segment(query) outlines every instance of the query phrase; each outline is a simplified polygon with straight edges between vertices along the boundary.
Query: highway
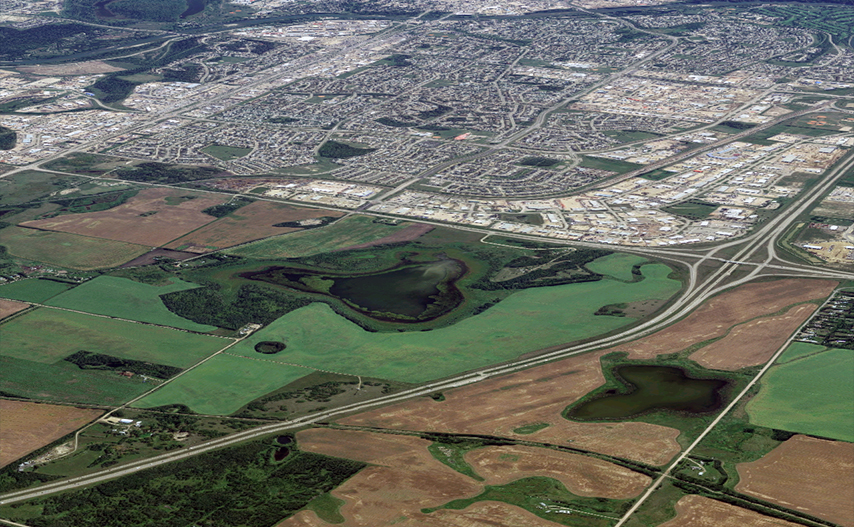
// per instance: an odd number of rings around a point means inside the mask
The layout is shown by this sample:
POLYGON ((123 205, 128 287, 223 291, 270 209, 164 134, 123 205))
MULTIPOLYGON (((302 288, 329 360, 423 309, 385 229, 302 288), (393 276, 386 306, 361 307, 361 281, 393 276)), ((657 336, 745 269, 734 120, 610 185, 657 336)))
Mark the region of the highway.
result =
MULTIPOLYGON (((168 453, 90 474, 9 493, 0 496, 0 505, 16 503, 102 482, 233 445, 245 441, 289 431, 344 415, 464 386, 494 377, 608 346, 620 344, 661 329, 687 315, 710 297, 726 289, 753 279, 769 276, 785 276, 854 279, 854 273, 828 270, 816 270, 783 262, 773 266, 770 263, 778 260, 774 247, 777 240, 789 227, 796 218, 835 184, 836 180, 854 168, 854 155, 847 158, 820 183, 789 205, 784 211, 747 237, 705 250, 704 254, 693 254, 695 261, 687 265, 689 276, 683 295, 651 320, 614 335, 583 344, 570 346, 534 357, 515 361, 463 374, 364 402, 352 404, 291 420, 272 423, 217 439, 179 451, 168 453), (698 266, 709 262, 716 262, 721 265, 701 281, 698 277, 698 266), (744 245, 734 256, 725 259, 713 257, 721 249, 744 245), (727 281, 734 271, 745 266, 743 262, 748 262, 751 272, 739 280, 727 281), (762 263, 749 263, 758 256, 763 257, 762 263)), ((632 510, 620 520, 621 524, 635 511, 663 480, 659 478, 636 503, 632 510)), ((647 249, 641 252, 656 257, 674 258, 666 249, 647 249)), ((751 382, 751 387, 772 364, 772 358, 751 382)), ((688 455, 697 442, 681 453, 677 461, 688 455)), ((715 421, 715 424, 737 401, 737 397, 715 421)), ((703 434, 712 429, 712 424, 703 434)))
MULTIPOLYGON (((687 273, 683 294, 651 319, 616 334, 585 343, 567 346, 550 352, 465 373, 364 402, 356 403, 286 421, 274 422, 183 449, 76 477, 0 495, 0 506, 17 503, 95 484, 231 446, 243 442, 293 430, 346 415, 476 383, 491 378, 587 352, 624 343, 662 329, 686 316, 711 297, 725 290, 758 278, 777 276, 810 277, 841 280, 854 280, 854 273, 831 269, 817 269, 785 261, 777 255, 776 247, 779 239, 803 213, 835 185, 838 179, 854 170, 854 155, 850 154, 825 175, 822 181, 799 196, 776 216, 766 221, 745 237, 704 248, 685 248, 618 247, 593 243, 563 242, 539 237, 504 233, 500 236, 524 240, 625 251, 680 264, 687 273), (737 271, 747 271, 742 277, 733 278, 737 271), (721 254, 730 248, 736 251, 731 255, 721 254), (704 270, 711 265, 718 266, 710 271, 704 270)), ((682 451, 663 474, 654 482, 619 521, 618 526, 623 525, 648 498, 668 475, 760 379, 786 346, 777 351, 745 388, 691 445, 682 451)), ((383 195, 380 199, 388 197, 421 178, 434 174, 453 164, 482 157, 541 127, 548 116, 567 102, 563 102, 541 113, 533 124, 483 152, 438 164, 383 195)), ((176 116, 195 107, 226 99, 237 92, 295 74, 293 69, 259 76, 258 80, 211 98, 153 115, 149 122, 119 131, 116 136, 138 130, 156 120, 176 116)), ((39 169, 40 165, 73 152, 87 150, 89 143, 6 173, 2 177, 26 170, 39 169)), ((419 222, 489 235, 498 232, 474 227, 418 220, 419 222)), ((349 52, 355 47, 370 48, 392 37, 389 33, 343 48, 341 52, 349 52)), ((621 73, 626 74, 672 48, 677 40, 621 73)), ((182 375, 215 356, 225 352, 240 340, 234 340, 217 352, 184 371, 182 375)), ((825 108, 815 107, 787 115, 784 119, 825 108)), ((294 63, 292 68, 307 68, 315 62, 294 63)), ((167 382, 123 405, 128 405, 171 381, 167 382)), ((747 131, 725 139, 730 142, 746 135, 747 131)), ((688 152, 679 156, 697 155, 702 149, 688 152)), ((721 146, 716 143, 702 147, 707 150, 721 146)), ((368 212, 359 212, 378 217, 392 217, 368 212)), ((654 169, 656 165, 648 165, 642 172, 654 169)), ((668 158, 667 163, 677 161, 678 157, 668 158)), ((266 199, 253 194, 253 199, 266 199)), ((762 127, 748 130, 754 133, 762 127)))

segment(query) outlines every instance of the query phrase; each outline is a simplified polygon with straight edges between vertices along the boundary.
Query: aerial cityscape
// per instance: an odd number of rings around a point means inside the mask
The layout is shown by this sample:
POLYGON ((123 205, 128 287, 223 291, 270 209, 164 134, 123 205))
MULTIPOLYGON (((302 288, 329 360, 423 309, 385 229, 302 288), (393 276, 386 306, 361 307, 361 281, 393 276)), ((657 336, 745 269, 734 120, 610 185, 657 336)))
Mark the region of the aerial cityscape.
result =
POLYGON ((0 0, 0 525, 18 527, 267 527, 328 526, 537 527, 854 527, 854 5, 851 0, 701 3, 695 0, 0 0))

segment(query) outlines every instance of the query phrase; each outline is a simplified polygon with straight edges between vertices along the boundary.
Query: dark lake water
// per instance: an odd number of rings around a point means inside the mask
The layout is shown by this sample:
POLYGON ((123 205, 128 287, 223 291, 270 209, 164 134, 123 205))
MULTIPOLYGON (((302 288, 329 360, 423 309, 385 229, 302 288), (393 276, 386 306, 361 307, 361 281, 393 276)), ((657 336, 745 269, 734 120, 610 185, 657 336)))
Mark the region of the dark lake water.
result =
POLYGON ((417 317, 423 313, 440 292, 438 285, 449 280, 454 275, 458 275, 457 267, 452 260, 443 261, 408 267, 380 274, 337 279, 329 291, 332 295, 349 300, 371 311, 389 312, 417 317))
POLYGON ((729 382, 719 379, 696 379, 688 377, 681 368, 658 366, 634 365, 617 368, 616 373, 629 387, 629 393, 611 393, 578 406, 569 413, 569 417, 582 420, 617 419, 635 416, 649 411, 662 409, 686 413, 704 413, 712 411, 720 407, 723 400, 720 392, 729 382))
POLYGON ((454 285, 455 281, 465 273, 465 265, 456 260, 448 259, 404 266, 378 273, 358 275, 335 275, 295 268, 273 267, 260 271, 241 273, 241 277, 294 288, 299 290, 325 294, 351 302, 369 314, 389 313, 414 318, 420 317, 436 303, 441 303, 441 308, 430 313, 434 318, 456 307, 462 301, 462 295, 454 285))
POLYGON ((106 6, 116 0, 101 0, 94 4, 96 11, 96 15, 101 18, 111 18, 117 16, 113 12, 109 10, 106 6))
POLYGON ((183 19, 196 14, 204 10, 205 6, 205 0, 187 0, 187 9, 179 16, 183 19))

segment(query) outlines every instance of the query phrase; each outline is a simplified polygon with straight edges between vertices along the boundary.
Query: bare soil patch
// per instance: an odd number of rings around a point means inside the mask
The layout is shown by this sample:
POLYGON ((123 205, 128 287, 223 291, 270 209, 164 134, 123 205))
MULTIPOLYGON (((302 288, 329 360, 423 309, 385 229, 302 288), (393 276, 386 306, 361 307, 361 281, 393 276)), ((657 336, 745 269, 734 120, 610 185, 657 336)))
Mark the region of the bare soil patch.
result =
MULTIPOLYGON (((404 520, 411 519, 414 525, 429 525, 430 516, 419 512, 423 508, 439 506, 454 499, 476 495, 483 489, 482 485, 444 465, 431 456, 427 448, 432 442, 415 437, 326 429, 311 429, 297 433, 297 441, 302 450, 331 456, 342 457, 368 462, 374 465, 365 469, 333 491, 333 495, 346 502, 339 511, 347 519, 346 525, 373 527, 392 523, 405 525, 404 520)), ((313 515, 302 513, 283 522, 281 526, 307 525, 313 515)))
POLYGON ((6 400, 0 400, 0 459, 0 468, 58 439, 82 426, 103 414, 102 410, 75 408, 75 407, 6 400))
POLYGON ((724 335, 734 325, 779 311, 787 306, 828 296, 838 284, 832 281, 808 279, 784 279, 779 281, 746 284, 708 300, 690 315, 681 321, 657 333, 630 343, 614 347, 609 351, 627 351, 632 359, 649 359, 661 354, 674 353, 685 349, 695 344, 724 335))
POLYGON ((337 250, 341 251, 367 248, 381 245, 412 241, 433 230, 433 226, 425 224, 416 223, 408 226, 394 233, 376 240, 343 248, 337 250))
POLYGON ((768 361, 779 348, 784 345, 789 336, 806 320, 817 307, 813 304, 801 304, 790 309, 782 315, 757 319, 734 327, 726 337, 700 349, 689 356, 705 368, 732 371, 742 368, 762 364, 768 361))
POLYGON ((618 499, 632 498, 640 494, 651 481, 649 477, 608 462, 580 455, 530 447, 513 445, 511 446, 487 447, 471 451, 464 457, 477 474, 485 478, 485 485, 503 485, 526 477, 545 476, 561 481, 569 491, 577 495, 618 499))
POLYGON ((676 429, 639 422, 611 423, 579 423, 566 420, 560 415, 567 406, 604 383, 599 359, 603 352, 574 357, 446 392, 445 401, 439 402, 426 398, 401 403, 347 417, 341 420, 343 424, 410 430, 478 434, 518 438, 571 446, 600 453, 624 457, 656 465, 664 464, 681 450, 676 440, 680 432, 676 429), (549 423, 548 427, 531 434, 517 434, 512 430, 533 423, 549 423))
POLYGON ((680 499, 676 505, 677 517, 659 526, 662 527, 797 527, 797 524, 763 515, 756 512, 745 509, 707 498, 696 495, 689 495, 680 499))
POLYGON ((797 434, 757 461, 739 464, 737 468, 740 478, 736 490, 848 527, 854 527, 854 448, 854 444, 820 439, 797 434))
POLYGON ((22 72, 36 75, 49 76, 67 76, 109 73, 119 71, 123 71, 123 68, 112 66, 102 61, 91 61, 86 62, 52 65, 27 66, 19 68, 22 72))
POLYGON ((24 303, 11 300, 0 299, 0 320, 1 320, 13 314, 23 310, 29 307, 29 304, 24 303))
POLYGON ((174 249, 187 246, 186 250, 195 249, 194 253, 225 248, 255 240, 301 230, 297 227, 273 227, 277 224, 322 217, 341 217, 344 213, 337 211, 297 207, 291 205, 266 201, 256 201, 237 210, 230 215, 213 222, 169 244, 168 247, 174 249))
POLYGON ((160 246, 188 232, 196 229, 214 220, 212 216, 202 213, 203 209, 222 203, 222 198, 214 197, 203 197, 188 191, 160 188, 150 188, 141 191, 125 203, 104 211, 64 215, 53 218, 27 222, 20 225, 45 230, 71 233, 150 246, 160 246), (192 199, 183 199, 192 195, 192 199))

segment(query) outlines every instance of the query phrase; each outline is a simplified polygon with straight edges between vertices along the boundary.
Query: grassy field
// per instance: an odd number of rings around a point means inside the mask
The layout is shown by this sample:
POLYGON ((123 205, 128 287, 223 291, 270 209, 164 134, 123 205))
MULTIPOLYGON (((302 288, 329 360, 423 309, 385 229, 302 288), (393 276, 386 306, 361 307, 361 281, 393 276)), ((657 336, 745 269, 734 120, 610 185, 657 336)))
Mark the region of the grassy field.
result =
POLYGON ((41 303, 63 292, 68 290, 72 285, 49 280, 31 279, 26 279, 8 284, 0 285, 0 297, 16 300, 30 302, 41 303))
POLYGON ((626 253, 614 253, 599 258, 586 265, 586 268, 593 272, 625 281, 632 281, 634 277, 632 273, 632 267, 647 261, 647 259, 643 257, 626 253))
POLYGON ((15 227, 9 227, 0 230, 0 245, 5 245, 9 253, 17 257, 60 267, 82 270, 89 270, 114 267, 120 265, 149 251, 150 247, 128 243, 57 232, 51 232, 15 227))
POLYGON ((56 402, 108 405, 119 405, 151 389, 152 385, 143 382, 139 375, 129 379, 109 371, 89 370, 82 370, 75 365, 65 361, 49 364, 0 355, 0 371, 4 372, 0 378, 0 392, 16 396, 56 402))
POLYGON ((162 325, 200 332, 213 331, 217 327, 195 323, 179 316, 166 309, 158 295, 199 287, 197 285, 174 278, 172 284, 160 286, 148 285, 124 278, 108 276, 100 276, 52 299, 48 305, 162 325))
POLYGON ((17 317, 2 326, 3 338, 2 355, 45 364, 53 363, 80 350, 183 368, 191 365, 226 345, 228 341, 216 338, 163 328, 46 308, 41 308, 23 316, 17 317))
POLYGON ((223 161, 229 161, 233 159, 244 157, 253 150, 250 148, 235 147, 222 145, 213 144, 201 149, 201 151, 223 161))
POLYGON ((28 170, 5 177, 0 184, 0 202, 4 205, 15 205, 45 198, 52 193, 63 190, 73 188, 86 181, 84 179, 68 176, 61 176, 45 172, 28 170))
POLYGON ((280 360, 277 355, 267 356, 254 353, 267 360, 257 360, 229 355, 219 355, 187 373, 164 387, 139 401, 133 405, 142 409, 174 404, 184 404, 197 413, 212 415, 225 415, 233 413, 252 400, 311 373, 309 369, 277 363, 274 360, 280 360))
POLYGON ((806 356, 815 354, 827 350, 828 348, 822 345, 800 342, 793 342, 777 360, 777 364, 782 364, 790 362, 806 356))
POLYGON ((655 298, 668 298, 679 290, 680 282, 666 278, 672 271, 662 263, 642 266, 645 279, 629 284, 607 278, 600 281, 530 289, 517 292, 484 312, 450 326, 427 332, 383 333, 368 332, 333 312, 327 305, 316 303, 287 314, 233 348, 234 353, 254 357, 259 354, 253 348, 259 341, 281 341, 287 344, 287 349, 271 357, 281 361, 350 374, 418 383, 513 359, 525 353, 587 338, 615 330, 632 322, 628 317, 595 316, 593 312, 605 305, 655 298))
POLYGON ((364 216, 352 216, 325 227, 283 235, 246 245, 226 252, 230 254, 252 258, 290 258, 308 256, 318 254, 373 241, 389 235, 409 225, 405 222, 398 225, 388 225, 380 223, 374 223, 372 218, 364 216))
POLYGON ((601 158, 589 156, 582 156, 581 167, 597 169, 616 172, 620 174, 630 172, 643 166, 643 165, 605 158, 601 158))
MULTIPOLYGON (((852 442, 854 438, 854 422, 850 419, 854 412, 854 400, 850 396, 854 388, 854 357, 850 350, 830 349, 820 353, 790 360, 772 367, 762 381, 762 388, 757 396, 746 407, 752 423, 762 426, 852 442)), ((789 349, 783 357, 790 353, 794 355, 803 353, 804 348, 799 345, 795 350, 789 349)))

